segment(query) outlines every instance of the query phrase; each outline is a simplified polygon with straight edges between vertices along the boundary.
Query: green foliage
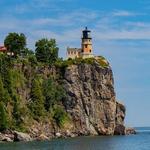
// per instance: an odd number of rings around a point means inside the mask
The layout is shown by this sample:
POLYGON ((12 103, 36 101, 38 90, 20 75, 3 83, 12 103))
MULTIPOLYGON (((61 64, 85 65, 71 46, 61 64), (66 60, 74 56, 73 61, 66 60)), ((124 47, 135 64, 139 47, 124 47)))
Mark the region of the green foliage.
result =
POLYGON ((83 63, 89 64, 93 64, 95 62, 95 58, 85 58, 87 59, 83 59, 82 62, 83 63))
POLYGON ((7 103, 10 99, 8 92, 4 87, 1 77, 0 78, 0 100, 6 104, 7 104, 7 103))
POLYGON ((40 116, 41 117, 44 116, 45 112, 44 103, 44 97, 42 93, 42 88, 40 83, 38 79, 33 79, 32 83, 31 94, 31 102, 29 106, 29 107, 34 118, 34 119, 38 120, 40 116))
POLYGON ((66 94, 62 86, 57 83, 53 80, 52 79, 48 79, 44 81, 43 86, 43 94, 45 97, 45 107, 48 112, 50 108, 51 109, 54 105, 55 104, 59 102, 61 102, 61 101, 66 95, 66 94))
POLYGON ((68 115, 61 106, 57 106, 57 104, 54 108, 53 113, 53 118, 58 126, 61 127, 62 127, 66 124, 65 123, 69 122, 69 116, 68 115))
POLYGON ((6 46, 9 51, 14 52, 15 56, 18 55, 22 54, 21 53, 24 49, 26 45, 26 38, 24 34, 22 32, 21 34, 17 33, 9 33, 6 37, 4 41, 4 45, 6 46))
POLYGON ((0 131, 3 131, 7 129, 8 127, 8 122, 7 117, 6 108, 3 102, 0 102, 0 131))
POLYGON ((51 40, 46 39, 42 39, 38 41, 37 41, 35 45, 36 49, 35 50, 36 57, 39 62, 43 62, 51 65, 53 63, 57 60, 58 56, 58 49, 55 39, 49 39, 51 40))
POLYGON ((99 56, 95 58, 84 58, 86 59, 81 58, 77 58, 73 59, 69 58, 68 60, 59 60, 55 62, 55 66, 61 68, 65 70, 65 68, 72 65, 87 64, 91 64, 91 65, 97 62, 101 67, 105 67, 104 68, 109 66, 109 64, 105 58, 101 56, 99 56))
POLYGON ((87 58, 85 59, 81 58, 77 58, 73 59, 69 58, 68 60, 59 60, 55 62, 55 66, 61 68, 65 68, 71 65, 88 64, 93 64, 96 60, 93 58, 87 58))
POLYGON ((19 70, 14 69, 10 69, 9 72, 10 72, 11 80, 11 85, 13 89, 15 89, 19 88, 24 87, 25 81, 26 80, 23 73, 19 70))
POLYGON ((107 60, 102 56, 98 56, 96 60, 100 65, 100 66, 104 68, 109 66, 109 64, 107 60))
POLYGON ((37 66, 37 60, 35 56, 36 55, 29 55, 28 58, 28 60, 31 64, 31 66, 37 66))
POLYGON ((12 112, 13 116, 13 120, 14 128, 17 128, 15 127, 20 128, 21 128, 23 123, 22 115, 23 115, 22 111, 20 107, 20 102, 21 102, 18 96, 16 95, 14 95, 13 98, 14 103, 13 108, 13 114, 12 112))
POLYGON ((23 55, 26 56, 34 55, 34 52, 28 48, 24 48, 23 51, 23 55))

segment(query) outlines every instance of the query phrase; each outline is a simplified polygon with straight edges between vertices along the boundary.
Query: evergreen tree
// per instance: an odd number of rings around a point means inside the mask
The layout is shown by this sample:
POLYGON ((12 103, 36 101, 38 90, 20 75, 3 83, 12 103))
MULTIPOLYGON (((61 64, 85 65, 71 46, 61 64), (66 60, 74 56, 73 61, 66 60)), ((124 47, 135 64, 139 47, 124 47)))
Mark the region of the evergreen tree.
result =
POLYGON ((29 107, 30 107, 32 113, 34 118, 37 119, 39 119, 40 116, 44 116, 45 112, 44 103, 44 97, 42 93, 42 89, 40 83, 37 79, 34 79, 32 82, 31 94, 31 98, 32 102, 31 102, 29 107))
POLYGON ((4 89, 4 87, 1 77, 0 78, 0 98, 2 102, 7 103, 10 98, 9 99, 9 95, 6 89, 4 89))
POLYGON ((53 118, 56 122, 59 127, 63 127, 65 124, 65 123, 69 121, 69 117, 67 113, 66 113, 62 107, 56 105, 56 107, 55 105, 53 112, 54 110, 53 114, 53 118))
POLYGON ((19 99, 16 94, 15 96, 14 94, 13 99, 14 103, 13 110, 13 115, 14 123, 15 127, 21 127, 21 125, 23 122, 21 118, 21 111, 19 105, 19 99))
POLYGON ((0 98, 4 103, 5 99, 5 91, 1 77, 0 78, 0 98))
POLYGON ((7 115, 5 106, 3 102, 0 102, 0 131, 3 131, 7 129, 8 127, 7 115))
POLYGON ((53 107, 53 105, 57 103, 63 99, 66 95, 64 90, 62 86, 58 84, 53 80, 51 79, 47 79, 49 80, 45 80, 43 84, 43 91, 45 98, 45 107, 47 111, 51 108, 53 107))

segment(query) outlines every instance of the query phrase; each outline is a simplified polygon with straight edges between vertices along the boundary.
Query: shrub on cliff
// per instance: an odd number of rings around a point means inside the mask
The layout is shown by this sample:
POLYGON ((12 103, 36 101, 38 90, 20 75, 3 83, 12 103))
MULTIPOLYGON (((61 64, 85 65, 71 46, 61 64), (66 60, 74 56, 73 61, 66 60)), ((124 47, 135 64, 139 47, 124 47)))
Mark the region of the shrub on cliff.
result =
POLYGON ((7 104, 7 103, 10 99, 8 92, 4 87, 4 85, 0 76, 0 100, 6 104, 7 104))
POLYGON ((66 94, 62 86, 52 79, 51 78, 46 80, 45 80, 43 84, 43 94, 45 98, 45 107, 48 112, 50 109, 52 109, 53 106, 58 103, 62 101, 61 100, 66 96, 66 94))
POLYGON ((1 101, 0 104, 0 131, 3 131, 7 129, 8 127, 7 115, 6 110, 5 104, 1 101))
POLYGON ((53 110, 53 118, 58 126, 61 127, 63 127, 65 124, 66 123, 69 121, 69 117, 67 113, 65 111, 61 106, 56 105, 53 110))
POLYGON ((32 67, 35 66, 39 65, 37 63, 37 61, 36 56, 32 54, 33 55, 29 55, 28 58, 29 63, 30 62, 32 67))
POLYGON ((38 79, 33 79, 32 83, 31 92, 31 101, 29 105, 29 107, 31 111, 32 115, 34 119, 38 120, 40 116, 41 117, 44 116, 45 112, 44 103, 44 97, 42 93, 42 88, 38 79))
POLYGON ((104 68, 109 66, 109 64, 107 60, 102 56, 98 56, 97 55, 96 60, 100 65, 100 66, 104 68))
POLYGON ((13 113, 12 111, 13 119, 13 123, 12 128, 22 130, 23 129, 24 119, 23 119, 27 114, 26 110, 22 109, 24 108, 20 106, 22 104, 21 100, 20 100, 18 95, 15 95, 11 98, 13 98, 13 113))

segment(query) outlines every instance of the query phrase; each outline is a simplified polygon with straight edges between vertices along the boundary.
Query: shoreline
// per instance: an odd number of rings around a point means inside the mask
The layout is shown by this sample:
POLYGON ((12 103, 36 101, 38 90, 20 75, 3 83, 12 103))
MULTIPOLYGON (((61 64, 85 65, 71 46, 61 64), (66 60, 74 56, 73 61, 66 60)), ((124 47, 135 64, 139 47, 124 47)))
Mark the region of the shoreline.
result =
POLYGON ((5 133, 0 133, 0 142, 6 143, 11 142, 22 142, 39 141, 49 141, 53 139, 57 139, 62 138, 60 139, 73 138, 77 137, 98 136, 118 136, 122 135, 124 136, 126 135, 137 134, 136 130, 133 128, 126 128, 126 132, 127 133, 123 134, 118 135, 120 134, 106 135, 100 135, 80 134, 80 135, 76 133, 72 133, 68 134, 67 132, 65 133, 59 133, 59 132, 54 135, 50 137, 46 136, 47 135, 41 134, 41 135, 36 137, 32 137, 30 134, 16 131, 11 131, 11 130, 3 132, 5 133))

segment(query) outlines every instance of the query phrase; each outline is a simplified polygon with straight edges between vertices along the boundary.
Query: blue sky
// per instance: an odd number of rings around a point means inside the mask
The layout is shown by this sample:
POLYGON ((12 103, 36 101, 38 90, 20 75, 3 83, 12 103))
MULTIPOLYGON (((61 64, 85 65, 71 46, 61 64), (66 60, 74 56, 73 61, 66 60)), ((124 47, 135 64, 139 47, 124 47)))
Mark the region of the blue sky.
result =
POLYGON ((2 45, 5 37, 9 32, 22 32, 26 34, 28 41, 28 47, 34 49, 34 45, 35 41, 43 37, 52 38, 56 38, 58 44, 60 48, 60 56, 65 58, 66 48, 67 46, 80 47, 81 30, 87 25, 92 30, 94 53, 97 55, 104 55, 110 62, 114 73, 116 94, 117 94, 117 99, 123 102, 127 108, 126 124, 129 126, 150 126, 150 108, 150 55, 150 0, 81 0, 25 0, 27 1, 19 0, 1 0, 0 3, 1 8, 0 11, 0 45, 2 45))

